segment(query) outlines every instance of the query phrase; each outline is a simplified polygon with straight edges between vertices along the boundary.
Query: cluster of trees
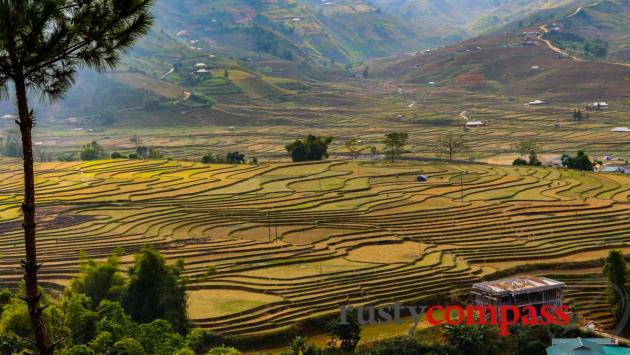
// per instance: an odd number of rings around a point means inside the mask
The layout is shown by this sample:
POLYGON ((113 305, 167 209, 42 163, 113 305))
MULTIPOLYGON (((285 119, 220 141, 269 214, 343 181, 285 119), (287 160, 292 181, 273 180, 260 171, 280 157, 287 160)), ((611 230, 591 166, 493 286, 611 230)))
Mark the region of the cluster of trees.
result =
POLYGON ((555 31, 544 34, 545 38, 553 42, 561 47, 588 58, 595 59, 603 59, 607 57, 609 44, 604 40, 595 38, 593 39, 587 39, 576 34, 568 32, 563 32, 555 31))
MULTIPOLYGON (((332 141, 332 137, 324 138, 312 135, 308 135, 305 139, 298 139, 285 147, 294 162, 311 161, 317 161, 329 157, 328 148, 332 141)), ((401 158, 409 139, 408 133, 404 132, 392 132, 386 134, 382 142, 384 147, 380 151, 375 146, 370 147, 370 154, 375 155, 382 152, 390 162, 394 163, 401 158)), ((467 149, 467 145, 463 135, 458 135, 451 133, 438 137, 434 150, 439 156, 443 156, 451 160, 455 154, 463 152, 467 149)), ((353 159, 357 158, 366 147, 360 147, 359 142, 354 137, 345 142, 345 146, 353 159)))
POLYGON ((542 166, 542 162, 539 161, 538 157, 538 153, 542 148, 542 146, 532 141, 525 141, 513 145, 514 150, 519 153, 519 157, 513 161, 513 165, 518 166, 542 166), (524 159, 527 155, 528 160, 524 159))
POLYGON ((574 169, 584 171, 593 171, 594 164, 590 159, 587 154, 582 151, 578 151, 576 156, 574 157, 564 154, 562 155, 561 160, 562 166, 570 169, 574 169))
POLYGON ((90 161, 103 159, 107 159, 107 154, 103 146, 96 141, 91 141, 93 142, 83 145, 80 154, 80 159, 84 161, 90 161))
POLYGON ((329 157, 328 148, 334 138, 330 137, 325 138, 313 135, 309 135, 304 139, 297 139, 293 142, 285 146, 285 148, 292 158, 293 162, 316 161, 329 157))
POLYGON ((294 52, 299 51, 296 47, 289 42, 263 27, 258 25, 255 25, 245 31, 253 37, 255 46, 257 50, 263 51, 287 60, 292 61, 294 58, 294 52))
MULTIPOLYGON (((233 152, 229 152, 225 155, 209 153, 205 154, 200 161, 205 164, 245 164, 245 154, 240 153, 237 151, 233 152)), ((253 165, 258 163, 257 157, 252 157, 251 162, 253 165)))
MULTIPOLYGON (((203 338, 209 336, 198 331, 188 333, 189 325, 186 309, 187 304, 186 281, 181 275, 183 262, 168 266, 164 257, 149 246, 145 246, 136 256, 134 265, 129 269, 127 278, 120 273, 119 253, 104 262, 97 262, 83 257, 80 276, 72 281, 59 300, 54 302, 41 290, 41 301, 46 307, 43 314, 43 325, 54 339, 61 339, 57 349, 66 354, 175 354, 179 349, 194 348, 189 352, 180 354, 193 354, 192 350, 199 351, 203 338)), ((6 291, 0 292, 0 353, 6 354, 17 353, 24 350, 34 350, 31 344, 24 339, 31 339, 33 331, 27 306, 20 298, 25 296, 23 287, 15 296, 6 291)))

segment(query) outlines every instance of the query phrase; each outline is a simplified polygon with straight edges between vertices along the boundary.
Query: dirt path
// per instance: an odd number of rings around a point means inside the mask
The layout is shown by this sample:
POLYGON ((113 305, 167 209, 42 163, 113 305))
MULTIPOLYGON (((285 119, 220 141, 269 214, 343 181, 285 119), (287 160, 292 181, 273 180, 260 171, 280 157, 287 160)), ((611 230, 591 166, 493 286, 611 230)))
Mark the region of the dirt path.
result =
POLYGON ((164 79, 169 75, 174 72, 175 68, 171 68, 171 69, 162 75, 159 79, 162 80, 164 79))
POLYGON ((571 55, 559 48, 554 45, 548 40, 544 39, 543 35, 550 32, 546 25, 543 25, 539 28, 544 32, 537 38, 545 43, 548 48, 559 54, 570 58, 576 61, 581 62, 594 62, 606 64, 616 65, 625 67, 630 68, 630 63, 625 63, 605 61, 601 61, 587 60, 571 55))

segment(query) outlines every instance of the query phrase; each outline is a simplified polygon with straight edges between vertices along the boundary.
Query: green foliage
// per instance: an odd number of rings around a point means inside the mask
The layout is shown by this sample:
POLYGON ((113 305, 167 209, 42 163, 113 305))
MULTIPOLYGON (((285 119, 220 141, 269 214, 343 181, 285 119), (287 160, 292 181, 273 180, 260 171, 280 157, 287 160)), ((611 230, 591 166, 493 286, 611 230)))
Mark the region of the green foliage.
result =
MULTIPOLYGON (((103 300, 99 305, 96 311, 98 315, 99 319, 97 326, 100 334, 107 333, 112 340, 112 345, 116 340, 120 340, 125 336, 131 334, 135 334, 136 330, 136 325, 128 314, 125 313, 120 303, 107 300, 103 300)), ((106 340, 104 338, 101 342, 106 340)))
POLYGON ((212 276, 216 274, 217 272, 217 270, 215 266, 213 265, 211 265, 207 267, 205 272, 205 276, 212 276))
POLYGON ((93 142, 83 145, 81 150, 80 155, 81 160, 85 161, 89 161, 103 159, 107 157, 106 153, 103 147, 96 141, 91 141, 93 142))
POLYGON ((87 295, 91 300, 92 308, 96 308, 103 300, 118 300, 123 291, 125 285, 125 281, 119 270, 119 260, 117 255, 115 255, 100 263, 92 260, 87 260, 83 259, 81 264, 80 275, 72 282, 71 287, 73 291, 87 295))
POLYGON ((491 348, 492 344, 488 340, 488 328, 483 326, 472 326, 464 325, 452 326, 448 325, 444 327, 444 334, 449 344, 456 348, 464 355, 488 354, 492 353, 491 348))
POLYGON ((4 305, 2 315, 0 318, 0 334, 4 334, 13 333, 23 338, 27 338, 31 336, 32 332, 32 328, 27 307, 25 303, 14 297, 10 302, 4 305))
POLYGON ((76 157, 75 158, 75 153, 71 152, 67 153, 63 153, 56 158, 61 162, 70 162, 75 161, 76 157))
POLYGON ((225 159, 221 156, 219 154, 207 153, 202 157, 201 162, 205 164, 216 164, 225 163, 225 159))
POLYGON ((87 346, 82 344, 78 345, 76 345, 69 349, 66 355, 94 355, 96 354, 94 350, 93 350, 87 346))
POLYGON ((406 143, 409 137, 407 133, 399 133, 393 132, 395 133, 389 133, 385 135, 385 139, 383 142, 386 148, 386 152, 389 157, 392 163, 396 161, 400 157, 402 153, 402 149, 406 143))
POLYGON ((293 162, 318 161, 328 157, 328 148, 332 141, 332 137, 323 138, 318 136, 308 135, 304 140, 298 139, 291 143, 285 147, 288 153, 291 155, 293 162))
POLYGON ((627 274, 625 260, 623 254, 618 250, 611 250, 604 263, 603 273, 607 281, 607 299, 612 313, 618 321, 622 319, 624 311, 624 307, 628 307, 624 298, 627 294, 626 284, 627 278, 627 274))
POLYGON ((174 353, 176 355, 196 355, 196 354, 192 349, 188 348, 183 348, 174 353))
POLYGON ((582 151, 578 151, 576 157, 571 157, 565 154, 562 155, 561 160, 563 166, 570 169, 575 169, 583 171, 593 171, 593 164, 590 160, 588 156, 582 151))
POLYGON ((289 345, 289 350, 288 355, 315 355, 319 352, 314 346, 306 344, 307 338, 300 336, 296 336, 289 345))
POLYGON ((163 156, 158 150, 146 147, 146 146, 141 145, 136 148, 136 152, 134 156, 137 159, 142 159, 157 160, 162 159, 163 156))
POLYGON ((231 164, 240 164, 245 162, 245 155, 238 152, 228 152, 226 157, 226 161, 231 164))
POLYGON ((110 156, 111 159, 126 159, 127 157, 122 154, 118 152, 112 152, 110 156))
POLYGON ((3 307, 11 301, 12 295, 10 291, 6 289, 2 290, 0 290, 0 314, 1 316, 2 312, 3 307))
POLYGON ((106 331, 101 331, 94 340, 91 341, 89 345, 91 349, 95 350, 97 354, 115 354, 114 344, 116 343, 112 334, 106 331))
POLYGON ((221 346, 219 347, 215 347, 208 351, 206 355, 243 355, 239 351, 231 347, 221 346))
POLYGON ((201 162, 207 164, 240 164, 245 163, 245 155, 236 151, 237 152, 228 152, 225 156, 218 154, 208 153, 202 157, 201 162))
POLYGON ((517 166, 524 166, 528 165, 528 164, 527 160, 520 158, 518 158, 513 161, 512 165, 517 166))
POLYGON ((24 338, 12 333, 8 332, 0 332, 0 354, 9 354, 20 353, 23 349, 28 349, 30 344, 24 338))
POLYGON ((334 319, 326 325, 326 332, 331 336, 330 344, 334 347, 339 346, 342 351, 353 352, 361 338, 360 334, 361 332, 361 328, 357 316, 355 312, 348 312, 346 315, 346 320, 344 323, 341 317, 334 319))
POLYGON ((142 323, 150 322, 156 319, 164 319, 172 323, 174 328, 179 332, 185 332, 188 328, 188 321, 186 309, 187 305, 187 295, 184 281, 179 277, 184 266, 178 265, 172 266, 166 264, 165 258, 149 246, 145 246, 136 256, 135 265, 130 268, 128 286, 122 298, 122 303, 125 310, 136 321, 142 323))
POLYGON ((63 307, 65 311, 65 323, 70 330, 71 337, 73 342, 79 344, 85 344, 92 340, 97 334, 97 330, 98 314, 90 309, 91 305, 91 301, 86 295, 74 293, 68 292, 63 302, 63 307))
POLYGON ((141 355, 146 354, 142 346, 139 342, 132 338, 124 338, 114 344, 115 355, 141 355))
POLYGON ((172 325, 168 322, 162 319, 158 319, 148 323, 142 324, 138 326, 137 334, 135 338, 140 343, 147 353, 158 355, 170 355, 177 351, 176 350, 185 346, 185 340, 180 334, 174 333, 172 325))
POLYGON ((365 355, 414 355, 418 354, 435 355, 450 355, 457 354, 457 350, 449 346, 443 345, 433 345, 427 344, 423 341, 415 337, 409 336, 405 336, 389 339, 362 346, 356 351, 356 354, 365 355))
POLYGON ((599 38, 591 39, 586 39, 574 33, 554 31, 544 34, 545 38, 551 41, 558 46, 566 49, 586 58, 593 59, 602 59, 607 58, 609 43, 599 38))

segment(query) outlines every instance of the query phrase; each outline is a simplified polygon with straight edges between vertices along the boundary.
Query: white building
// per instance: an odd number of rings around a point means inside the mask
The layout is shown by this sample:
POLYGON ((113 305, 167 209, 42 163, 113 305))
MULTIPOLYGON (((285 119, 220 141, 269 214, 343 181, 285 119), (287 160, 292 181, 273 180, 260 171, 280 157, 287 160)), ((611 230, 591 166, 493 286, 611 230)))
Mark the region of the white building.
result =
POLYGON ((466 124, 467 127, 480 127, 485 125, 485 123, 481 121, 468 121, 466 124))
POLYGON ((630 132, 630 127, 616 127, 611 130, 613 132, 630 132))

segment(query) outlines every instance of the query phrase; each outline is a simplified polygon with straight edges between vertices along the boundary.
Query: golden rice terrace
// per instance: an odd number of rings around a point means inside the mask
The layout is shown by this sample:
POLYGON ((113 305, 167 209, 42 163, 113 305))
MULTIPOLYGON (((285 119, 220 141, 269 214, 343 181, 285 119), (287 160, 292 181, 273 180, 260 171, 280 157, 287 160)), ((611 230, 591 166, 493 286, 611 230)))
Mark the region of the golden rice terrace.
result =
MULTIPOLYGON (((303 319, 336 312, 341 304, 388 304, 396 300, 413 302, 437 294, 465 289, 485 275, 520 264, 595 260, 612 248, 630 250, 630 175, 585 173, 549 168, 518 168, 488 165, 408 164, 387 165, 380 163, 335 161, 304 164, 208 165, 184 162, 119 160, 77 163, 44 163, 37 165, 39 250, 43 264, 41 276, 45 288, 62 288, 78 271, 80 250, 96 260, 110 256, 118 246, 124 248, 124 266, 142 245, 152 244, 171 260, 184 259, 190 283, 190 314, 195 324, 225 334, 257 334, 281 330, 303 319), (428 175, 428 182, 417 182, 419 174, 428 175), (207 272, 212 265, 217 273, 207 272)), ((0 286, 15 286, 22 279, 19 264, 23 251, 19 207, 22 189, 19 161, 2 160, 0 167, 0 286)), ((610 320, 604 300, 593 302, 589 297, 606 286, 603 282, 575 279, 567 290, 569 301, 605 325, 610 320)))

